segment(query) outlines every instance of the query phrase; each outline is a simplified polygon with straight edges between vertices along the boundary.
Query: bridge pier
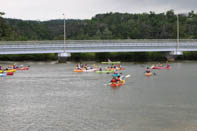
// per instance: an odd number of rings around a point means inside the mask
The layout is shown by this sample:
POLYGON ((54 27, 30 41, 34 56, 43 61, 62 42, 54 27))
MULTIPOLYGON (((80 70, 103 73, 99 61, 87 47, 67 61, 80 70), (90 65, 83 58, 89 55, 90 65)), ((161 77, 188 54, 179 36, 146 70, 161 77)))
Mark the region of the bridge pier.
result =
POLYGON ((58 53, 58 62, 61 63, 66 63, 67 62, 67 58, 71 56, 71 54, 69 53, 63 52, 65 53, 58 53))
POLYGON ((171 62, 175 61, 175 59, 178 55, 182 55, 184 53, 181 51, 172 51, 166 56, 168 57, 166 57, 169 62, 171 62))

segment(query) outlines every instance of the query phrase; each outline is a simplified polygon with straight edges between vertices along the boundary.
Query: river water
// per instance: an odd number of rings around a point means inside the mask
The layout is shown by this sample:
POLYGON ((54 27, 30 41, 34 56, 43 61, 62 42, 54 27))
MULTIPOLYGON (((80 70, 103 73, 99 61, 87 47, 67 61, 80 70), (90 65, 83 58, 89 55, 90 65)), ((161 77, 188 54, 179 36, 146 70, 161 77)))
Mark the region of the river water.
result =
POLYGON ((162 70, 152 71, 157 74, 149 78, 144 76, 144 71, 146 67, 152 65, 149 63, 142 64, 126 63, 121 64, 127 69, 121 72, 125 75, 129 74, 132 76, 126 79, 126 85, 119 88, 112 88, 106 85, 111 79, 111 74, 81 73, 71 72, 76 63, 59 64, 49 63, 24 63, 31 65, 30 71, 17 71, 14 76, 10 76, 5 78, 0 78, 0 130, 3 131, 197 131, 197 62, 178 62, 176 63, 170 63, 172 66, 172 70, 162 70))

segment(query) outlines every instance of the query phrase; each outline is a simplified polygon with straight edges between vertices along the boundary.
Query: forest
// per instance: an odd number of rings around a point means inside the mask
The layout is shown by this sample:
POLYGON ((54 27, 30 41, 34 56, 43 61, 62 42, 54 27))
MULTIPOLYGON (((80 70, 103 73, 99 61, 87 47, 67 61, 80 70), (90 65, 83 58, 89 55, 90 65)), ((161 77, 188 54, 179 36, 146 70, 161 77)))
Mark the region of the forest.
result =
MULTIPOLYGON (((123 13, 112 13, 98 14, 90 19, 78 20, 80 19, 66 19, 66 40, 95 40, 136 39, 177 39, 177 14, 174 13, 174 10, 170 10, 164 13, 156 13, 151 11, 148 13, 135 14, 123 13)), ((39 40, 63 40, 64 36, 64 20, 62 19, 43 21, 24 20, 4 18, 4 12, 0 12, 0 41, 16 41, 39 40)), ((127 61, 136 61, 165 60, 165 53, 154 52, 146 53, 131 53, 94 53, 76 54, 72 54, 71 60, 102 60, 109 56, 113 59, 119 59, 127 61)), ((193 11, 183 14, 178 14, 179 18, 180 39, 197 39, 197 14, 193 11)), ((1 55, 0 60, 54 60, 58 57, 54 54, 40 54, 41 58, 39 55, 1 55)), ((188 59, 197 60, 197 52, 188 52, 181 56, 177 59, 188 59)))

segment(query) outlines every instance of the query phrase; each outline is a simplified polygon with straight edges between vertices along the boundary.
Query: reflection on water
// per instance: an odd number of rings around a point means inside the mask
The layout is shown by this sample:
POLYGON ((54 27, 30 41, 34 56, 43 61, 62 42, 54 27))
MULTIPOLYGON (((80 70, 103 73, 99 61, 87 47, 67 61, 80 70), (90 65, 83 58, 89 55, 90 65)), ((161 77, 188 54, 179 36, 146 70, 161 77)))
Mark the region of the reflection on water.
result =
POLYGON ((31 67, 29 71, 19 71, 13 76, 4 78, 0 78, 0 130, 10 131, 11 130, 31 130, 68 131, 74 131, 78 130, 91 131, 172 131, 193 131, 197 129, 197 86, 196 88, 197 72, 197 62, 186 62, 182 63, 172 63, 172 70, 153 70, 157 74, 149 78, 144 76, 145 67, 151 64, 142 64, 124 63, 123 65, 127 69, 121 72, 126 75, 130 73, 131 77, 126 78, 126 84, 122 87, 118 87, 112 88, 106 85, 111 79, 111 74, 82 73, 76 73, 72 72, 75 63, 64 64, 38 63, 30 63, 31 67))

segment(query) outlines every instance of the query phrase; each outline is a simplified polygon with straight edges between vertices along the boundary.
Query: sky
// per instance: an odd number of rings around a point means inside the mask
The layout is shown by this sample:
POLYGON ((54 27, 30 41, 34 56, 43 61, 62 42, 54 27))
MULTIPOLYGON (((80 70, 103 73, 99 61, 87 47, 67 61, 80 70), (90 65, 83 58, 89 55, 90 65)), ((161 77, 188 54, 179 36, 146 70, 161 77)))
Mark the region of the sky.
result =
POLYGON ((151 11, 153 11, 156 13, 162 13, 172 9, 177 13, 187 13, 193 10, 197 13, 197 0, 0 0, 0 12, 5 12, 4 18, 13 18, 27 20, 37 20, 44 21, 42 20, 61 19, 90 19, 96 15, 97 14, 113 12, 128 13, 147 13, 151 11))

